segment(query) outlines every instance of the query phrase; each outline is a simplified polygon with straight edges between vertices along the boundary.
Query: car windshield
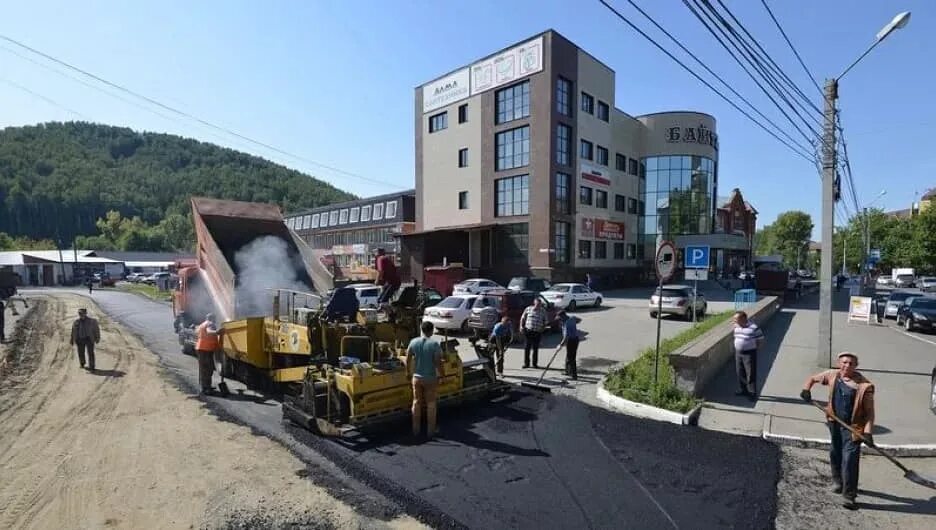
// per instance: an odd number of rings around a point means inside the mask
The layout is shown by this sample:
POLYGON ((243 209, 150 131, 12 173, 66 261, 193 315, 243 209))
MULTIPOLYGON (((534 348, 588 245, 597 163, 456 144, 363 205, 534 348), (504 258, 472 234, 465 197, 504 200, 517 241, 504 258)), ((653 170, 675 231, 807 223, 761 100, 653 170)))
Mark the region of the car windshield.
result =
POLYGON ((463 302, 463 298, 449 297, 440 302, 436 307, 443 308, 450 308, 455 309, 460 307, 463 302))
MULTIPOLYGON (((687 296, 687 292, 683 289, 663 288, 663 297, 678 297, 687 296)), ((659 294, 660 290, 658 287, 655 294, 659 294)))
POLYGON ((523 278, 512 278, 508 285, 509 288, 522 288, 524 287, 525 279, 523 278))
POLYGON ((499 304, 496 298, 491 296, 481 296, 476 299, 472 307, 476 309, 481 309, 487 307, 495 307, 499 304))
POLYGON ((914 279, 912 275, 898 275, 897 278, 899 280, 903 280, 905 281, 914 279))
POLYGON ((557 285, 555 286, 554 286, 550 289, 551 291, 565 293, 570 292, 572 286, 568 285, 557 285))
POLYGON ((936 282, 936 277, 926 277, 922 279, 922 282, 930 283, 932 282, 936 282))
POLYGON ((936 298, 915 298, 910 306, 915 310, 919 309, 936 310, 936 298))
POLYGON ((891 293, 890 298, 889 296, 889 301, 896 301, 901 302, 905 300, 911 296, 911 293, 898 292, 896 293, 891 293))

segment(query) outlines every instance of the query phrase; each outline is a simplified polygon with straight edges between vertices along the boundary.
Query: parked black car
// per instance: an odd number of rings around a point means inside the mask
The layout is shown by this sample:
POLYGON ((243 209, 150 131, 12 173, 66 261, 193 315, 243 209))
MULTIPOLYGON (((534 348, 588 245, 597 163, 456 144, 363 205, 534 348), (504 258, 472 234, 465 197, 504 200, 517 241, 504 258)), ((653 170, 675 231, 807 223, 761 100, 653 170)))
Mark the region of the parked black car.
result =
POLYGON ((897 320, 897 325, 903 325, 907 331, 923 330, 932 331, 936 325, 936 297, 915 296, 907 299, 905 303, 898 309, 897 320))
POLYGON ((513 277, 508 284, 507 289, 515 291, 530 291, 538 293, 549 289, 551 285, 549 281, 542 278, 532 277, 513 277))

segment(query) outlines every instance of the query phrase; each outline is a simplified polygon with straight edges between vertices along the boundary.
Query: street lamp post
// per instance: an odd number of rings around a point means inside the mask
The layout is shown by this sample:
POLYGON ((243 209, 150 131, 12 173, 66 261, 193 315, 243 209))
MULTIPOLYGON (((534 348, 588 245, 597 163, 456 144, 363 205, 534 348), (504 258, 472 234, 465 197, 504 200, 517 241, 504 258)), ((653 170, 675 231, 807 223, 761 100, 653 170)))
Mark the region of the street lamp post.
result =
POLYGON ((910 18, 910 12, 901 12, 877 33, 874 43, 837 77, 826 81, 824 91, 824 117, 822 163, 822 209, 820 285, 820 299, 817 362, 819 366, 829 367, 832 363, 832 317, 833 243, 834 211, 838 185, 837 174, 837 160, 835 132, 836 102, 838 95, 838 82, 846 74, 862 59, 882 41, 895 30, 905 27, 910 18))

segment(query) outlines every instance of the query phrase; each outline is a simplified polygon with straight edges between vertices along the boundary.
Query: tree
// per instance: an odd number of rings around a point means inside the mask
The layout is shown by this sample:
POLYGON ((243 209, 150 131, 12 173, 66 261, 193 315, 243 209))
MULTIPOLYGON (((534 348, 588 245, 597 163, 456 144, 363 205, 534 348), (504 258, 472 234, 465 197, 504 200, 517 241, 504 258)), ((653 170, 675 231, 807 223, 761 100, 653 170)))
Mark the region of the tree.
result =
POLYGON ((789 267, 799 268, 808 253, 808 245, 812 234, 813 226, 811 218, 807 213, 795 210, 781 213, 771 226, 775 250, 782 255, 785 263, 789 267))

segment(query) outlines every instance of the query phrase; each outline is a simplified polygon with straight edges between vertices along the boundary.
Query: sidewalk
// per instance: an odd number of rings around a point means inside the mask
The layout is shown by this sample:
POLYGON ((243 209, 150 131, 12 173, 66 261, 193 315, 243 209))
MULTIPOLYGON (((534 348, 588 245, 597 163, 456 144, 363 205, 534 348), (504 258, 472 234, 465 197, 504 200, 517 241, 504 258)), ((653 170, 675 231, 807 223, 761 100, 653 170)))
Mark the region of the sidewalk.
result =
MULTIPOLYGON (((821 412, 801 401, 798 395, 807 376, 821 370, 816 361, 818 314, 818 295, 810 295, 796 304, 785 308, 773 318, 766 330, 767 342, 758 359, 758 387, 761 395, 755 403, 734 395, 737 386, 733 363, 726 366, 705 392, 706 405, 700 418, 700 426, 711 429, 763 437, 782 443, 810 446, 818 446, 828 442, 829 434, 821 412)), ((900 446, 902 455, 936 455, 936 416, 929 411, 930 376, 936 361, 936 335, 908 334, 887 320, 884 325, 847 323, 848 293, 835 293, 835 311, 833 317, 833 356, 842 351, 853 351, 859 356, 859 370, 876 385, 876 409, 875 442, 883 446, 900 446)), ((813 388, 813 396, 824 403, 829 388, 818 385, 813 388)))

